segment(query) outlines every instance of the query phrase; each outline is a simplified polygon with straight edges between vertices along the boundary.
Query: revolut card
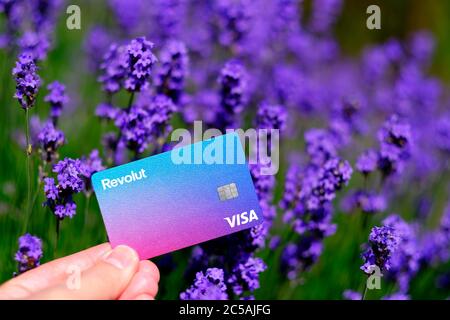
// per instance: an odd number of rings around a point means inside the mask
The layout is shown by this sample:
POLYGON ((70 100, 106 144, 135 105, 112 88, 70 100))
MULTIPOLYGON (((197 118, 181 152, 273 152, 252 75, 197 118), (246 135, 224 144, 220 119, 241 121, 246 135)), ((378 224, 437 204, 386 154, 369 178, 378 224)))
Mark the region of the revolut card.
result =
POLYGON ((175 149, 170 151, 99 172, 93 175, 92 182, 112 246, 124 244, 134 248, 142 259, 150 258, 253 227, 263 222, 263 217, 239 137, 235 132, 175 149))

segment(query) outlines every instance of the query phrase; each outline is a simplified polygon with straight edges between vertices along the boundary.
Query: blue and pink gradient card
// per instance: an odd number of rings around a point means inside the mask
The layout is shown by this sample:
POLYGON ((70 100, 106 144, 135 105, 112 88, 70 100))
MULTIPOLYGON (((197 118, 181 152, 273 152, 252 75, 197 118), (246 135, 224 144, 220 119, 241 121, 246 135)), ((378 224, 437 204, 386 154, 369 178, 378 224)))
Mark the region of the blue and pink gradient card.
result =
POLYGON ((240 140, 238 134, 232 133, 189 145, 147 158, 96 173, 92 178, 92 182, 104 220, 110 241, 113 246, 124 244, 134 248, 142 259, 150 258, 253 227, 263 222, 262 214, 240 140))

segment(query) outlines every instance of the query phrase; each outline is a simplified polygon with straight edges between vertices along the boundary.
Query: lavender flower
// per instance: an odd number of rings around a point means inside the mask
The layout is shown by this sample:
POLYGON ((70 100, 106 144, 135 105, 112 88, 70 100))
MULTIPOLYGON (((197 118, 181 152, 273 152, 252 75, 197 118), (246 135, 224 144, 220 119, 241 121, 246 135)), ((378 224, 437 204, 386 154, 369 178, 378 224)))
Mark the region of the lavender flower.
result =
POLYGON ((353 212, 358 209, 365 213, 372 214, 383 211, 387 208, 387 203, 386 198, 382 195, 377 194, 373 192, 361 190, 357 190, 348 194, 342 201, 342 207, 344 211, 348 213, 353 212))
POLYGON ((19 249, 15 255, 15 259, 18 263, 18 273, 20 274, 32 269, 40 265, 40 261, 43 255, 42 246, 42 240, 37 237, 31 235, 27 233, 19 238, 19 249))
POLYGON ((57 174, 59 185, 62 189, 73 192, 73 193, 77 193, 83 190, 84 186, 83 180, 81 178, 82 171, 81 166, 81 160, 75 159, 66 158, 58 162, 53 168, 53 172, 57 174))
POLYGON ((280 105, 272 105, 264 103, 259 107, 256 119, 256 124, 258 128, 265 129, 277 129, 281 131, 284 131, 286 127, 287 117, 287 113, 286 108, 280 105))
POLYGON ((246 38, 250 30, 252 14, 251 7, 251 1, 245 0, 240 0, 236 1, 232 0, 218 0, 214 8, 217 18, 216 22, 217 34, 220 44, 226 47, 240 46, 246 38))
POLYGON ((50 42, 46 33, 41 32, 27 31, 22 36, 18 41, 18 44, 20 48, 20 51, 24 54, 30 55, 35 61, 39 61, 44 60, 47 56, 48 51, 50 47, 50 42))
POLYGON ((382 221, 384 225, 393 227, 399 238, 398 247, 391 255, 390 260, 390 267, 388 273, 388 277, 396 280, 400 292, 405 293, 408 291, 410 281, 419 269, 419 262, 420 256, 418 248, 417 237, 415 228, 407 223, 398 215, 391 215, 382 221))
POLYGON ((345 290, 343 294, 344 299, 349 300, 362 300, 362 296, 361 293, 355 291, 349 290, 345 290))
POLYGON ((332 216, 332 209, 331 202, 335 197, 337 191, 347 184, 353 171, 348 163, 337 158, 332 158, 320 167, 313 165, 308 166, 301 175, 298 168, 292 167, 289 173, 292 177, 287 182, 289 187, 282 203, 283 208, 290 208, 285 217, 286 221, 292 221, 294 230, 299 236, 298 240, 294 243, 289 243, 285 248, 282 255, 281 268, 288 278, 292 280, 296 278, 300 272, 307 270, 316 262, 322 252, 323 244, 323 239, 333 234, 337 227, 331 222, 332 216), (295 177, 300 178, 300 181, 295 181, 295 177))
POLYGON ((36 0, 31 2, 32 6, 33 18, 34 25, 36 30, 43 30, 46 32, 50 32, 54 25, 56 21, 58 11, 60 10, 63 3, 63 0, 36 0))
POLYGON ((410 46, 411 54, 414 60, 418 61, 420 63, 428 63, 431 59, 434 52, 435 45, 435 41, 433 36, 430 32, 424 31, 419 31, 412 37, 410 46))
POLYGON ((65 140, 64 133, 56 128, 55 127, 52 122, 48 121, 43 127, 38 136, 38 141, 40 150, 42 154, 43 160, 49 163, 53 162, 54 160, 58 158, 57 150, 64 144, 65 140))
POLYGON ((258 198, 260 202, 271 203, 273 198, 272 196, 273 190, 275 186, 275 176, 271 175, 265 175, 261 174, 261 165, 250 165, 250 171, 255 188, 258 198))
POLYGON ((309 129, 305 134, 306 151, 310 157, 311 161, 314 165, 320 165, 324 163, 328 160, 336 156, 337 152, 335 142, 331 135, 326 130, 322 129, 309 129))
POLYGON ((342 0, 314 0, 313 5, 313 11, 311 19, 311 26, 314 31, 319 32, 325 32, 329 30, 332 25, 335 21, 341 10, 343 2, 342 0))
POLYGON ((138 154, 142 153, 148 147, 150 133, 149 132, 149 128, 151 120, 149 114, 142 108, 138 106, 134 105, 127 111, 122 111, 116 118, 115 122, 116 126, 120 129, 122 139, 126 144, 128 148, 138 154))
POLYGON ((4 13, 6 20, 6 37, 10 43, 11 41, 12 43, 15 32, 20 26, 20 25, 23 20, 24 12, 23 4, 19 1, 6 0, 2 0, 0 3, 0 13, 4 13))
POLYGON ((81 158, 81 170, 83 175, 88 179, 90 179, 93 174, 100 171, 104 170, 105 168, 102 164, 102 160, 99 155, 99 151, 95 149, 88 155, 90 156, 86 157, 81 158))
POLYGON ((127 47, 128 58, 127 65, 128 73, 124 85, 125 89, 132 92, 139 91, 148 87, 148 82, 151 77, 152 73, 151 71, 153 66, 157 61, 157 60, 152 51, 154 44, 144 37, 133 39, 127 47))
POLYGON ((426 233, 421 239, 419 245, 420 258, 419 259, 422 267, 433 265, 440 263, 447 262, 450 258, 450 203, 448 203, 444 210, 443 214, 441 218, 440 225, 438 229, 426 233))
POLYGON ((120 113, 120 109, 109 104, 105 103, 100 103, 96 108, 95 115, 102 119, 109 120, 115 120, 116 118, 120 113))
POLYGON ((165 96, 161 95, 157 95, 150 100, 151 102, 147 107, 144 103, 144 107, 147 111, 151 119, 151 124, 150 131, 154 140, 165 136, 171 130, 170 121, 172 115, 176 108, 171 100, 165 96))
POLYGON ((411 129, 409 124, 400 120, 398 116, 394 115, 393 114, 378 132, 378 139, 380 143, 380 157, 378 162, 378 166, 385 176, 389 175, 396 172, 401 172, 405 161, 410 157, 410 152, 412 141, 411 129))
POLYGON ((50 114, 53 119, 54 123, 56 123, 57 119, 60 117, 62 110, 69 100, 69 99, 65 92, 65 86, 57 81, 55 81, 47 86, 48 91, 49 89, 49 94, 45 97, 45 101, 50 103, 51 109, 50 114))
POLYGON ((300 17, 301 15, 299 11, 300 4, 298 3, 302 1, 292 0, 276 0, 276 14, 274 18, 273 24, 274 34, 274 41, 278 37, 284 33, 290 34, 291 33, 297 32, 300 25, 300 17))
POLYGON ((381 299, 384 300, 410 300, 410 296, 406 294, 399 292, 398 292, 386 296, 381 299))
MULTIPOLYGON (((183 0, 158 0, 154 2, 155 7, 154 14, 155 15, 154 19, 157 25, 155 26, 159 33, 160 40, 172 39, 181 38, 183 30, 181 28, 185 18, 186 14, 186 8, 189 3, 183 0)), ((195 5, 199 5, 198 3, 195 5)))
POLYGON ((57 14, 60 8, 61 0, 48 0, 20 1, 4 1, 0 6, 0 11, 6 15, 6 32, 5 36, 10 49, 14 49, 18 46, 21 52, 32 56, 33 60, 42 60, 46 58, 50 46, 52 30, 55 23, 57 14))
POLYGON ((360 268, 367 274, 372 274, 374 265, 380 268, 381 271, 389 270, 391 267, 391 257, 394 251, 397 250, 400 240, 399 236, 394 228, 390 226, 384 226, 380 227, 373 227, 369 237, 369 246, 362 255, 364 263, 360 268))
POLYGON ((237 117, 244 107, 246 102, 247 86, 247 75, 245 69, 241 64, 235 61, 228 61, 222 70, 219 78, 219 82, 221 87, 220 92, 221 101, 220 102, 220 109, 216 115, 215 126, 220 130, 224 130, 233 127, 237 124, 237 117))
POLYGON ((259 288, 259 273, 263 272, 267 267, 261 258, 257 258, 249 257, 249 259, 243 263, 240 263, 234 267, 232 274, 228 281, 234 293, 239 296, 243 294, 247 290, 252 292, 259 288))
POLYGON ((146 12, 145 1, 141 0, 109 0, 109 5, 112 10, 113 11, 122 30, 126 32, 127 35, 131 35, 139 31, 140 31, 142 22, 145 21, 145 14, 146 12))
POLYGON ((95 72, 99 70, 103 60, 104 55, 106 54, 110 46, 113 41, 111 36, 106 29, 96 26, 89 30, 89 31, 84 44, 84 49, 87 55, 88 59, 88 66, 90 71, 95 72))
POLYGON ((22 107, 22 108, 27 109, 33 107, 36 101, 36 98, 41 82, 39 75, 37 73, 38 69, 30 55, 22 54, 17 61, 12 73, 15 79, 16 83, 16 92, 14 96, 18 100, 22 107))
POLYGON ((126 75, 127 65, 127 60, 126 49, 124 46, 120 46, 116 44, 111 44, 108 50, 103 57, 103 61, 100 66, 100 69, 102 73, 99 78, 99 80, 102 84, 105 91, 111 94, 118 92, 122 88, 124 79, 126 75))
POLYGON ((105 168, 102 163, 102 159, 100 158, 98 150, 95 149, 91 151, 88 157, 81 157, 81 173, 84 178, 85 188, 85 194, 90 195, 92 191, 91 178, 94 173, 104 170, 105 168))
POLYGON ((435 142, 438 149, 445 153, 450 153, 450 115, 445 115, 438 120, 435 131, 435 142))
POLYGON ((57 218, 61 220, 67 217, 72 218, 76 212, 76 205, 72 199, 73 195, 84 190, 85 186, 85 182, 83 178, 83 170, 81 161, 78 159, 65 158, 53 166, 53 172, 56 173, 58 185, 56 184, 54 178, 50 177, 44 179, 44 190, 47 200, 44 205, 50 208, 57 218))
POLYGON ((105 54, 103 62, 100 67, 103 74, 98 78, 103 85, 104 90, 111 94, 116 92, 123 88, 131 92, 137 92, 148 88, 149 82, 152 75, 152 67, 158 61, 152 50, 155 45, 144 37, 140 37, 132 40, 127 46, 120 46, 116 44, 111 45, 109 51, 105 54))
POLYGON ((184 88, 188 65, 188 58, 186 46, 183 42, 177 41, 170 41, 163 49, 160 55, 161 66, 156 79, 156 85, 158 93, 163 94, 171 98, 174 103, 178 105, 184 88))
POLYGON ((122 139, 130 150, 138 154, 144 152, 150 142, 158 142, 157 139, 164 139, 166 134, 170 131, 170 122, 171 116, 175 110, 174 104, 168 97, 161 95, 152 96, 143 95, 139 101, 128 110, 124 110, 117 115, 115 121, 116 126, 120 129, 122 139))
POLYGON ((359 157, 356 163, 356 166, 357 170, 361 172, 362 174, 367 175, 372 172, 377 168, 378 158, 378 154, 373 150, 369 149, 369 150, 364 151, 359 157))
POLYGON ((285 180, 285 185, 283 197, 280 203, 280 207, 285 210, 295 207, 298 201, 298 197, 301 185, 301 181, 302 179, 300 167, 296 164, 291 164, 288 169, 285 180))
POLYGON ((193 285, 184 292, 180 294, 180 300, 227 300, 228 296, 226 292, 227 290, 226 284, 224 282, 224 272, 222 269, 214 268, 208 268, 205 273, 199 271, 196 275, 196 278, 193 285))

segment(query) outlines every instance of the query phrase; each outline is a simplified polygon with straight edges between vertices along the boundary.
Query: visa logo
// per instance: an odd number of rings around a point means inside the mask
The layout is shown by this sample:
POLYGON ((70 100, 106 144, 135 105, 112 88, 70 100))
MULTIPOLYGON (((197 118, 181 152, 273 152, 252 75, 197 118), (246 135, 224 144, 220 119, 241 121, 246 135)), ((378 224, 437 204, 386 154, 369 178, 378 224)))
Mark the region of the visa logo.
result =
POLYGON ((229 217, 224 218, 228 223, 231 228, 249 223, 253 221, 254 220, 258 220, 258 217, 253 209, 252 211, 251 209, 250 213, 246 212, 244 212, 240 214, 236 214, 229 217))

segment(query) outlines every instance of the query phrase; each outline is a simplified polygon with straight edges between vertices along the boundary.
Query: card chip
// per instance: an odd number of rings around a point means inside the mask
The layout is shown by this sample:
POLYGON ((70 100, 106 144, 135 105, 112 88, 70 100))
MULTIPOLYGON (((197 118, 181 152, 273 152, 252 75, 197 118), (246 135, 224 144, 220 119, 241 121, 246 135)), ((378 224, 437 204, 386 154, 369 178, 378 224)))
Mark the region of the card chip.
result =
POLYGON ((238 197, 238 192, 237 187, 235 183, 231 183, 220 187, 219 186, 217 190, 219 195, 220 200, 223 201, 230 200, 238 197))

